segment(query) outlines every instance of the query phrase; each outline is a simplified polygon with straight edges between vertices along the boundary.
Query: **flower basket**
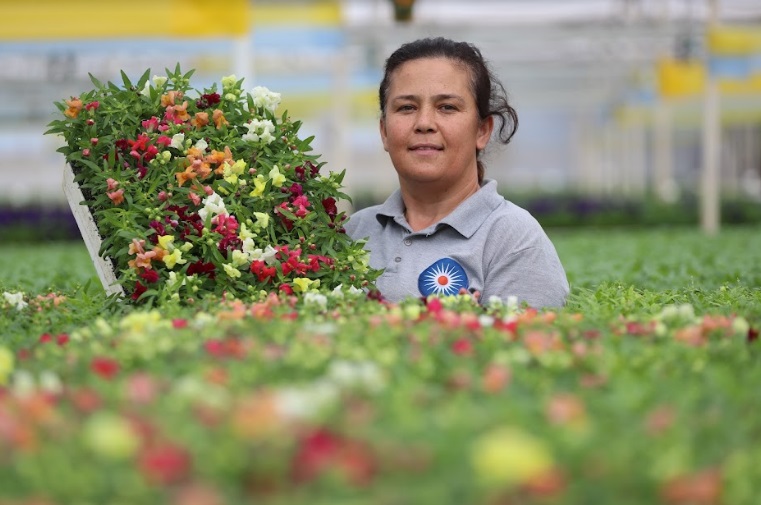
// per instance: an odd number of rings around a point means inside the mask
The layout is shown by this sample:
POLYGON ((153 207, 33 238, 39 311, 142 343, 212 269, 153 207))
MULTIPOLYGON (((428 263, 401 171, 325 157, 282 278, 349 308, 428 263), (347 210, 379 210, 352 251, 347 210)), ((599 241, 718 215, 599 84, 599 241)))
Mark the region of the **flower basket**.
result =
POLYGON ((273 292, 292 294, 350 289, 371 289, 378 272, 369 268, 362 242, 352 241, 341 226, 347 216, 338 210, 338 201, 349 198, 341 190, 344 172, 321 173, 324 163, 311 150, 311 138, 303 139, 297 134, 301 124, 286 114, 275 115, 281 96, 260 86, 247 93, 236 76, 223 77, 220 84, 199 91, 189 86, 193 71, 183 73, 179 68, 151 78, 148 70, 134 83, 122 72, 122 84, 102 83, 91 76, 95 89, 55 104, 64 116, 51 122, 46 133, 62 135, 65 144, 59 150, 67 160, 64 189, 106 292, 122 295, 137 303, 159 303, 170 299, 188 301, 208 295, 255 299, 273 292))
POLYGON ((78 227, 86 245, 88 252, 105 291, 109 294, 124 295, 124 291, 117 278, 112 261, 109 257, 101 257, 99 253, 102 247, 102 240, 91 212, 85 203, 85 199, 79 186, 74 179, 74 173, 71 166, 67 164, 64 169, 63 180, 63 190, 78 227))

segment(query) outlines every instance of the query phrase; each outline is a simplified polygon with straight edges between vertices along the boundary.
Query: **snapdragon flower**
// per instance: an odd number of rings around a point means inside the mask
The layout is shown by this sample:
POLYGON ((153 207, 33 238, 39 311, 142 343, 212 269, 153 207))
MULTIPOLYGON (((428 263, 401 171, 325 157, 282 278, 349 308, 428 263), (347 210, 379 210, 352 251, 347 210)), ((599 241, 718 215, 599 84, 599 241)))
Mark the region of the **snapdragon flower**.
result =
POLYGON ((198 214, 204 222, 206 221, 208 216, 214 217, 227 212, 223 198, 214 191, 212 194, 203 199, 204 207, 198 211, 198 214))
POLYGON ((3 296, 6 302, 7 303, 13 306, 15 306, 16 310, 21 310, 28 306, 28 303, 24 301, 24 296, 22 292, 4 292, 3 296))
POLYGON ((273 115, 281 101, 281 93, 271 92, 268 88, 261 86, 256 86, 251 92, 255 106, 263 108, 273 113, 273 115))

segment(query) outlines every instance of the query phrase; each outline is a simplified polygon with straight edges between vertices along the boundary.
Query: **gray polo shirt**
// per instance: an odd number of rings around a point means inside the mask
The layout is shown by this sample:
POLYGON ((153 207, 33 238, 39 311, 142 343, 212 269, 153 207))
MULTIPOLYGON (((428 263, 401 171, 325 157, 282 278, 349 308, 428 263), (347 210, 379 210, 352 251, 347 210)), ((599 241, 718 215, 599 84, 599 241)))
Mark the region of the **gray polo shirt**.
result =
POLYGON ((496 181, 485 180, 480 190, 460 204, 453 212, 437 223, 417 232, 412 232, 404 216, 404 205, 398 189, 383 204, 363 209, 352 215, 345 227, 350 237, 369 240, 365 246, 370 253, 370 266, 385 270, 376 283, 382 295, 393 303, 407 297, 454 293, 463 287, 480 291, 482 303, 494 295, 506 300, 511 295, 535 308, 563 306, 569 290, 566 275, 553 245, 539 224, 528 212, 498 195, 496 181))

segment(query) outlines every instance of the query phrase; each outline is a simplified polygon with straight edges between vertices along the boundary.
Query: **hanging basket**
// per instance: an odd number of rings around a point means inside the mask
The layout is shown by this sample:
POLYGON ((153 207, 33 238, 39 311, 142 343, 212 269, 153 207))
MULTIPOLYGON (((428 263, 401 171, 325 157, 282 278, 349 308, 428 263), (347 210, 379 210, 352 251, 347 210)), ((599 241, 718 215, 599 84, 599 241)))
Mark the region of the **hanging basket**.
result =
POLYGON ((412 20, 413 8, 415 0, 392 0, 394 5, 394 17, 395 21, 400 22, 409 22, 412 20))

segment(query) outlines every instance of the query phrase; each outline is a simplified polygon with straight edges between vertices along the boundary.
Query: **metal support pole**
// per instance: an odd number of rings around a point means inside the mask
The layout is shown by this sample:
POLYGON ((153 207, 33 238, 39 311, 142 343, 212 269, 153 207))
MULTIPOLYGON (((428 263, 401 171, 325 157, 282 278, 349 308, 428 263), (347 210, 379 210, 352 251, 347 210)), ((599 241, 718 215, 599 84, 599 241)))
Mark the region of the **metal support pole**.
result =
MULTIPOLYGON (((703 151, 700 204, 701 230, 708 235, 714 235, 718 233, 720 226, 720 183, 719 170, 721 146, 721 122, 720 113, 721 103, 717 79, 709 71, 704 92, 703 115, 703 151)), ((709 16, 708 29, 715 27, 718 21, 719 0, 709 0, 709 16)))

